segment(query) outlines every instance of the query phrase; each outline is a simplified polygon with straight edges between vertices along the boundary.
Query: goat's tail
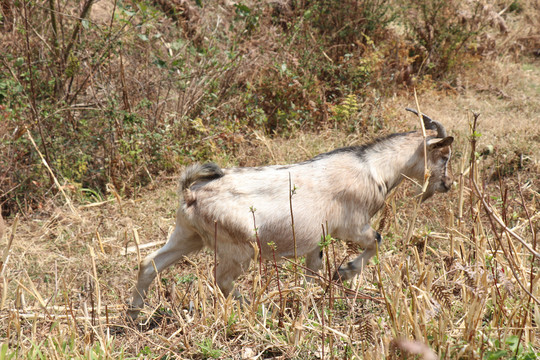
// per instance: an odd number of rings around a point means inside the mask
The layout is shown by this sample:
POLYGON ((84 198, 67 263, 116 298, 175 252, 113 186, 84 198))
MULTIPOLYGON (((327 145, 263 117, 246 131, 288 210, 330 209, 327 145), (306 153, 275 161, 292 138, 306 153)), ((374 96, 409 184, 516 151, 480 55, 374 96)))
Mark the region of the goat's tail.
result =
POLYGON ((186 168, 180 179, 180 191, 182 192, 188 189, 192 185, 198 181, 203 180, 211 180, 219 178, 225 175, 222 170, 216 163, 208 163, 204 164, 198 164, 192 165, 186 168))

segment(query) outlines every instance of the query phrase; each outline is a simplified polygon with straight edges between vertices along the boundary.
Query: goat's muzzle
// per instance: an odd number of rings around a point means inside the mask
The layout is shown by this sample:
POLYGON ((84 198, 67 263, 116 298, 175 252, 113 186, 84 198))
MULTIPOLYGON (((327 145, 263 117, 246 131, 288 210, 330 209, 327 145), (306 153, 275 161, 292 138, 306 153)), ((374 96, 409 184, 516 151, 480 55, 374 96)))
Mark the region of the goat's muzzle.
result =
POLYGON ((446 177, 442 180, 441 185, 441 191, 439 191, 444 193, 447 192, 451 189, 453 182, 451 178, 450 177, 446 177))

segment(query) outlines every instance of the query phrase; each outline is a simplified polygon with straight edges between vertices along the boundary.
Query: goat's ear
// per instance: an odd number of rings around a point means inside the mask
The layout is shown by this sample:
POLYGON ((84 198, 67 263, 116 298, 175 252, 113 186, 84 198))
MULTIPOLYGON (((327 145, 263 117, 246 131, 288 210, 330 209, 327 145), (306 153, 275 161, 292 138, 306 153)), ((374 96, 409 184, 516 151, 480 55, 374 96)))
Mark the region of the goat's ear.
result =
POLYGON ((449 146, 453 143, 454 139, 451 135, 447 137, 443 138, 437 138, 429 140, 427 144, 430 150, 436 149, 449 146))

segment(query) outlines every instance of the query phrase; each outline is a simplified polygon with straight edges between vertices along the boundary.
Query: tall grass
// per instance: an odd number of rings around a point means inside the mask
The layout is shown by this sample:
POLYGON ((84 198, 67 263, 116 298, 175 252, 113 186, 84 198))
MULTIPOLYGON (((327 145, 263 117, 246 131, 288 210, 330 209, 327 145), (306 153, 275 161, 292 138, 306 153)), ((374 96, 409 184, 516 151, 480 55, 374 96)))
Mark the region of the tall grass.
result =
MULTIPOLYGON (((8 226, 0 237, 0 359, 113 358, 337 358, 388 359, 414 357, 450 359, 537 359, 540 348, 540 278, 538 252, 538 165, 524 156, 515 157, 509 145, 486 153, 483 132, 491 119, 518 119, 517 107, 527 107, 527 115, 537 113, 537 88, 532 80, 524 94, 488 86, 472 96, 494 92, 506 112, 489 117, 467 114, 471 128, 465 135, 457 132, 454 147, 455 191, 419 206, 406 185, 395 192, 373 223, 384 237, 375 259, 360 277, 342 285, 330 281, 336 268, 358 250, 333 238, 321 223, 321 242, 326 261, 314 284, 307 283, 303 258, 265 263, 257 255, 251 270, 237 282, 247 301, 243 303, 224 298, 215 285, 216 257, 205 251, 159 276, 138 324, 123 317, 140 256, 165 242, 177 207, 175 172, 186 162, 219 158, 223 163, 256 165, 300 160, 335 147, 364 141, 390 129, 409 130, 391 109, 398 98, 415 86, 424 91, 440 87, 431 101, 453 103, 465 86, 457 81, 467 67, 498 49, 519 59, 538 44, 534 2, 494 3, 460 19, 450 15, 468 2, 422 1, 410 4, 408 13, 385 1, 250 2, 226 5, 216 1, 193 2, 95 2, 87 0, 79 5, 69 1, 36 1, 2 2, 0 55, 0 200, 8 226), (489 15, 482 10, 497 10, 498 20, 508 17, 508 25, 517 24, 508 37, 487 32, 489 15), (92 18, 93 9, 106 3, 111 5, 104 19, 92 18)), ((294 225, 294 186, 289 187, 292 229, 294 225)), ((534 149, 534 134, 526 134, 527 149, 534 149)), ((254 234, 257 238, 256 209, 252 209, 254 234)), ((495 86, 514 81, 510 73, 495 86)), ((499 76, 495 70, 487 78, 499 76)))
POLYGON ((271 2, 249 1, 224 6, 218 1, 168 3, 164 1, 85 1, 80 4, 65 0, 40 3, 26 1, 3 4, 0 26, 2 36, 0 66, 0 115, 3 121, 0 127, 0 198, 6 214, 33 210, 45 200, 49 191, 59 191, 54 178, 64 186, 74 187, 82 198, 89 198, 88 189, 103 197, 110 189, 129 196, 163 172, 174 173, 185 163, 211 158, 216 152, 234 159, 242 142, 256 139, 254 132, 270 136, 291 137, 301 131, 315 132, 334 127, 353 133, 364 133, 374 127, 380 130, 385 122, 368 108, 380 106, 380 94, 392 96, 394 92, 432 86, 431 77, 446 81, 459 74, 451 73, 481 53, 478 45, 498 4, 490 4, 488 13, 480 11, 480 6, 454 1, 423 1, 403 9, 392 2, 373 0, 305 2, 271 2), (471 6, 475 16, 455 18, 454 12, 466 13, 471 6), (24 133, 27 129, 34 138, 38 151, 24 133), (38 150, 42 154, 51 171, 44 169, 38 150))
MULTIPOLYGON (((321 230, 321 237, 326 260, 324 269, 318 276, 318 284, 307 283, 301 259, 266 264, 256 259, 252 270, 238 282, 239 290, 251 301, 243 303, 224 298, 216 287, 212 270, 216 261, 211 253, 203 253, 185 260, 178 269, 161 274, 138 325, 124 320, 124 304, 129 288, 127 279, 117 281, 122 277, 133 277, 136 271, 125 267, 126 259, 135 264, 137 259, 126 254, 125 246, 114 237, 138 242, 138 226, 134 223, 124 225, 125 233, 110 234, 109 224, 103 223, 102 235, 72 256, 82 276, 61 269, 76 269, 67 262, 59 266, 55 257, 42 252, 34 270, 31 260, 4 262, 1 277, 2 358, 130 358, 134 357, 229 358, 361 358, 365 359, 396 358, 416 354, 424 358, 535 359, 539 348, 539 279, 535 219, 538 193, 515 178, 504 183, 488 183, 482 159, 477 150, 481 141, 482 118, 471 114, 469 144, 455 151, 463 155, 453 160, 462 164, 457 175, 457 193, 424 204, 415 219, 412 214, 416 201, 406 196, 407 188, 397 192, 389 199, 389 206, 374 220, 383 234, 384 241, 374 262, 361 277, 343 285, 330 281, 332 274, 347 254, 356 252, 321 230), (408 242, 405 236, 410 225, 412 234, 408 242)), ((98 212, 105 212, 112 220, 126 211, 148 217, 147 203, 130 204, 114 202, 80 208, 82 222, 66 213, 70 221, 44 224, 52 231, 59 233, 88 227, 98 212)), ((21 251, 32 232, 16 233, 14 227, 7 234, 13 240, 12 255, 21 251)), ((68 235, 64 240, 77 248, 77 238, 68 235)))

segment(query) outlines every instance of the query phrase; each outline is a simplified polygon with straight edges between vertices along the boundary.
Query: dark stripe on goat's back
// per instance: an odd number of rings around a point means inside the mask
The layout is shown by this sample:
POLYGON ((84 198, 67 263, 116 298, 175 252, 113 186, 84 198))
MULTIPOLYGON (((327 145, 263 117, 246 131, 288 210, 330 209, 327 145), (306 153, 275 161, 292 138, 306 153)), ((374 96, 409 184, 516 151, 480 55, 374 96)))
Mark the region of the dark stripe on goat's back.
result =
MULTIPOLYGON (((287 170, 297 166, 306 164, 339 154, 351 153, 361 159, 364 157, 367 151, 373 148, 377 145, 398 137, 407 136, 415 131, 392 134, 376 139, 369 143, 357 146, 351 146, 339 148, 328 152, 317 155, 311 159, 297 163, 280 165, 272 165, 253 167, 232 167, 225 170, 234 173, 266 171, 270 169, 277 170, 287 170)), ((222 173, 215 178, 223 176, 222 173)), ((211 164, 216 166, 215 164, 211 164)))
POLYGON ((231 167, 226 170, 232 173, 237 173, 250 172, 254 171, 255 172, 259 172, 267 170, 270 165, 268 166, 246 167, 231 167))
POLYGON ((309 162, 318 160, 335 155, 341 154, 345 154, 349 153, 356 156, 361 159, 364 157, 367 151, 373 148, 377 145, 393 139, 398 137, 407 136, 415 131, 409 132, 392 134, 387 136, 376 139, 369 143, 357 146, 351 146, 339 148, 316 156, 310 160, 305 162, 309 162))

